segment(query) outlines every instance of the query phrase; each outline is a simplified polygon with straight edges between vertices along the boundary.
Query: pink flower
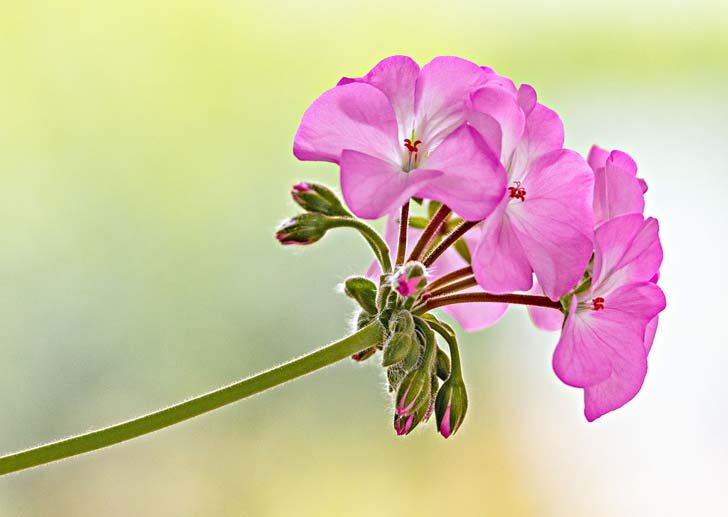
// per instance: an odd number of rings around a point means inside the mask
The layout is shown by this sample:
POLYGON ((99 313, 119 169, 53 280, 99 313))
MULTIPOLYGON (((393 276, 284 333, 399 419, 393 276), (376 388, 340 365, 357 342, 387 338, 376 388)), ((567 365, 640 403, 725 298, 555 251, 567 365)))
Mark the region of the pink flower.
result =
POLYGON ((563 126, 557 114, 537 102, 535 91, 529 85, 522 85, 517 91, 508 81, 493 74, 493 81, 471 94, 468 119, 500 157, 507 171, 509 187, 506 195, 495 210, 481 225, 481 236, 473 254, 473 268, 478 282, 486 291, 497 293, 528 290, 532 288, 534 271, 544 293, 550 298, 556 300, 575 287, 585 270, 593 249, 593 222, 592 209, 594 178, 590 167, 577 153, 563 148, 563 126))
POLYGON ((486 82, 489 74, 471 62, 455 57, 437 57, 421 69, 407 56, 393 56, 382 61, 362 78, 343 78, 337 86, 323 93, 305 112, 294 140, 294 154, 301 160, 326 161, 339 164, 342 192, 346 202, 357 216, 370 219, 378 218, 397 209, 413 196, 442 201, 466 220, 480 220, 489 215, 504 195, 506 184, 505 171, 479 133, 465 122, 465 102, 470 91, 486 82))
POLYGON ((643 213, 645 204, 643 194, 648 190, 645 181, 636 177, 637 166, 633 159, 626 153, 616 150, 609 152, 595 145, 590 150, 588 161, 595 174, 594 205, 594 220, 595 226, 619 216, 634 213, 643 213))
POLYGON ((658 235, 658 221, 652 218, 644 220, 641 214, 628 214, 605 222, 596 229, 593 280, 590 287, 572 297, 569 313, 553 357, 553 367, 558 377, 566 384, 584 389, 585 417, 591 421, 624 405, 639 392, 647 371, 647 357, 657 325, 657 316, 665 307, 664 294, 654 282, 662 259, 662 251, 658 235))

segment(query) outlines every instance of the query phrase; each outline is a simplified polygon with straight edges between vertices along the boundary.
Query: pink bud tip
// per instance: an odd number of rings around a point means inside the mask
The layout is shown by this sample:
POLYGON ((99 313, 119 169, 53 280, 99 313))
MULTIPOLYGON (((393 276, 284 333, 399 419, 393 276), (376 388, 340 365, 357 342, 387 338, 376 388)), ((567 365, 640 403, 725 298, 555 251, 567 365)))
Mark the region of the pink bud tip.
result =
POLYGON ((417 286, 420 282, 422 278, 420 277, 416 277, 409 280, 401 273, 397 278, 397 292, 403 297, 407 297, 415 293, 417 286))
POLYGON ((451 404, 448 404, 444 414, 440 425, 439 430, 442 436, 446 439, 450 437, 452 433, 450 425, 450 418, 451 404))
POLYGON ((294 184, 293 189, 298 192, 307 192, 311 191, 311 189, 307 183, 299 183, 295 185, 294 184))
POLYGON ((395 420, 395 430, 398 436, 406 435, 411 429, 414 417, 414 414, 412 414, 404 421, 404 425, 402 425, 403 418, 399 418, 395 420))

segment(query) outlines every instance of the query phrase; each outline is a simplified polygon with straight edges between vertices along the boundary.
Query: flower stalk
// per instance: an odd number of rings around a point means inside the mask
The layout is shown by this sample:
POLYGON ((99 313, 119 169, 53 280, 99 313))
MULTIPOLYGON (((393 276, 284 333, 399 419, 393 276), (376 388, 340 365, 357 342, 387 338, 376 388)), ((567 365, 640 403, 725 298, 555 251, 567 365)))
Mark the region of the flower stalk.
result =
POLYGON ((376 320, 359 331, 343 339, 304 356, 267 371, 222 388, 150 414, 116 425, 12 454, 0 457, 0 475, 11 473, 97 450, 154 432, 238 401, 305 375, 347 358, 380 342, 383 335, 383 326, 376 320))

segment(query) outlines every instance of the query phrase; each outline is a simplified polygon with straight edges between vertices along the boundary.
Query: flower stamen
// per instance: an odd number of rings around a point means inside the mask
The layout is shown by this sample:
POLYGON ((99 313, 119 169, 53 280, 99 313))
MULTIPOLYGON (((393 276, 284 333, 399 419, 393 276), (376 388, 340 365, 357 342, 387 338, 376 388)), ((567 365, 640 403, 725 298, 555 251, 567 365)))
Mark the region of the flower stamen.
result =
POLYGON ((520 199, 522 202, 525 201, 526 191, 521 185, 520 181, 517 180, 513 182, 515 186, 508 187, 510 198, 520 199))
POLYGON ((592 300, 592 310, 598 311, 599 310, 604 310, 605 306, 604 307, 605 299, 602 297, 597 297, 592 300))

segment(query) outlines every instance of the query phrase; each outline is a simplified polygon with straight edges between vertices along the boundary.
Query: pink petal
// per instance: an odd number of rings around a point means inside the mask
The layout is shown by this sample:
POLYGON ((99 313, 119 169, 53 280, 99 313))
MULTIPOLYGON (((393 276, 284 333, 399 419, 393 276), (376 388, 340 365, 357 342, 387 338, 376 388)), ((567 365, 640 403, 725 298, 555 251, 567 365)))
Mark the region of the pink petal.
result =
POLYGON ((397 118, 391 104, 385 95, 375 87, 361 83, 351 83, 331 89, 323 93, 305 112, 294 139, 294 155, 301 160, 324 161, 339 163, 343 150, 348 149, 366 153, 379 158, 399 163, 402 154, 398 138, 397 118))
POLYGON ((549 298, 556 300, 574 288, 583 275, 593 251, 592 210, 593 174, 589 166, 579 154, 569 150, 557 150, 538 159, 527 172, 522 184, 526 191, 526 201, 513 200, 508 204, 507 212, 530 265, 535 273, 544 292, 549 298))
POLYGON ((523 136, 515 151, 509 171, 511 179, 519 179, 523 172, 529 168, 530 164, 541 156, 549 152, 563 148, 564 134, 563 125, 558 115, 552 110, 540 104, 536 104, 532 111, 527 115, 523 136))
POLYGON ((348 84, 352 82, 360 82, 369 84, 380 90, 386 95, 393 107, 401 128, 410 128, 414 114, 414 104, 415 86, 420 69, 416 62, 409 57, 400 55, 386 58, 378 63, 367 75, 359 78, 343 78, 339 81, 339 85, 348 84))
POLYGON ((537 103, 537 95, 534 88, 527 84, 522 84, 519 88, 517 94, 517 101, 519 105, 523 110, 525 114, 530 114, 533 110, 537 103))
POLYGON ((612 168, 624 171, 636 177, 637 169, 637 165, 630 155, 618 150, 613 150, 610 154, 605 164, 605 166, 608 170, 612 168))
MULTIPOLYGON (((447 204, 457 215, 466 220, 473 221, 482 220, 493 211, 505 193, 506 179, 505 170, 477 131, 464 123, 460 128, 450 134, 424 161, 426 168, 445 172, 440 178, 427 184, 418 192, 418 196, 447 204)), ((416 169, 412 174, 418 174, 416 169)))
MULTIPOLYGON (((589 324, 589 319, 577 314, 578 301, 573 295, 571 303, 570 311, 565 321, 561 336, 554 352, 552 361, 554 371, 561 381, 571 386, 582 387, 593 385, 608 379, 611 374, 612 370, 602 336, 602 329, 593 329, 589 324)), ((614 331, 611 327, 608 331, 614 331)))
POLYGON ((502 139, 500 157, 503 163, 508 163, 510 157, 523 134, 525 126, 525 114, 514 95, 502 87, 487 85, 471 94, 470 98, 471 108, 476 111, 490 116, 498 122, 501 130, 502 139))
POLYGON ((484 290, 498 294, 507 293, 514 291, 528 291, 532 286, 532 270, 525 252, 511 221, 506 212, 506 208, 508 201, 504 199, 496 211, 483 222, 479 243, 472 256, 472 265, 477 282, 484 290))
MULTIPOLYGON (((528 312, 531 319, 535 326, 546 331, 556 331, 562 328, 564 321, 564 315, 560 310, 556 309, 532 306, 528 306, 528 312)), ((528 294, 543 295, 543 292, 537 280, 533 287, 528 294)))
POLYGON ((622 215, 631 214, 642 214, 644 210, 644 197, 641 183, 634 175, 627 171, 616 167, 608 167, 595 170, 594 208, 595 226, 622 215))
POLYGON ((595 313, 604 338, 605 321, 614 329, 619 329, 619 334, 604 339, 611 349, 609 356, 612 372, 608 379, 585 389, 585 417, 591 421, 626 404, 638 393, 643 383, 647 369, 647 355, 649 351, 647 340, 651 343, 657 323, 657 313, 663 309, 665 305, 663 292, 652 283, 625 285, 616 291, 609 297, 604 310, 595 313), (613 314, 609 308, 614 304, 622 314, 613 314))
POLYGON ((416 82, 415 95, 415 109, 418 132, 422 134, 422 138, 426 149, 433 149, 454 129, 461 125, 465 118, 465 102, 470 92, 487 81, 488 74, 475 64, 469 61, 455 57, 446 56, 435 58, 423 67, 416 82))
POLYGON ((341 159, 341 185, 343 197, 353 213, 359 217, 367 219, 376 219, 399 208, 427 183, 443 175, 442 171, 432 170, 417 170, 405 173, 396 164, 360 152, 349 150, 344 150, 341 159))
POLYGON ((659 237, 659 226, 657 220, 653 218, 643 219, 641 214, 631 214, 618 217, 602 224, 595 232, 595 257, 593 275, 593 290, 605 294, 621 285, 631 282, 639 282, 651 280, 659 269, 663 255, 659 237))
POLYGON ((655 316, 648 324, 645 333, 644 346, 647 355, 650 352, 653 344, 657 329, 659 320, 659 316, 655 316))
POLYGON ((610 154, 610 152, 596 145, 593 145, 590 150, 587 160, 591 168, 595 171, 600 168, 604 168, 606 166, 606 162, 610 154))
POLYGON ((647 282, 624 285, 606 297, 604 309, 596 311, 588 308, 577 308, 577 301, 573 297, 571 308, 553 358, 554 371, 563 382, 572 386, 588 388, 585 392, 586 416, 590 420, 619 407, 633 398, 641 386, 647 367, 644 341, 647 324, 666 306, 663 292, 654 284, 647 282))

